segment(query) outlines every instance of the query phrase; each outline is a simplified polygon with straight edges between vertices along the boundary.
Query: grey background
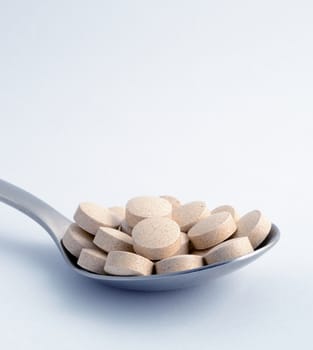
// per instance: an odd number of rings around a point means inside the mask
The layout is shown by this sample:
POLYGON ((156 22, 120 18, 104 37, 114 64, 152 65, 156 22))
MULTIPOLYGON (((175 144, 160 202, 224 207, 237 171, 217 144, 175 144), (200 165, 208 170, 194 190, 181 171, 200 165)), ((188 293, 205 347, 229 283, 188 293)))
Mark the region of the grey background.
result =
POLYGON ((109 289, 76 275, 66 266, 46 233, 27 218, 4 205, 0 205, 0 265, 1 275, 0 346, 7 349, 67 349, 71 348, 146 349, 207 347, 252 349, 309 347, 312 342, 310 334, 313 319, 312 292, 312 163, 313 72, 312 25, 313 7, 310 1, 88 1, 1 1, 0 6, 0 133, 1 177, 29 190, 71 217, 79 201, 92 200, 107 205, 123 204, 130 196, 142 194, 173 194, 185 201, 204 198, 210 208, 229 202, 243 212, 260 207, 282 230, 282 239, 274 249, 258 261, 237 273, 198 288, 174 292, 146 294, 109 289))

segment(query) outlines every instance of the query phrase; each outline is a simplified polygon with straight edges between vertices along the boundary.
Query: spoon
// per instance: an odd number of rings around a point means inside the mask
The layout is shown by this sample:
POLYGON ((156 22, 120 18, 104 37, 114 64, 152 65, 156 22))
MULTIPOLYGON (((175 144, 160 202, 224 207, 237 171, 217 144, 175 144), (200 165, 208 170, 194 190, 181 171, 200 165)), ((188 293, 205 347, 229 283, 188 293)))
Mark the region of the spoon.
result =
POLYGON ((157 291, 175 289, 187 287, 208 281, 232 272, 246 265, 255 260, 275 245, 279 241, 280 233, 276 225, 272 224, 271 231, 263 243, 253 252, 247 255, 232 260, 204 266, 194 269, 180 272, 161 275, 155 275, 139 277, 124 277, 95 274, 82 269, 76 264, 76 259, 69 254, 67 252, 63 246, 61 240, 67 228, 72 222, 46 203, 29 193, 5 181, 0 179, 0 200, 22 212, 31 218, 39 224, 46 230, 53 240, 61 253, 66 263, 76 272, 86 277, 96 279, 102 281, 105 285, 120 288, 147 291, 157 291))

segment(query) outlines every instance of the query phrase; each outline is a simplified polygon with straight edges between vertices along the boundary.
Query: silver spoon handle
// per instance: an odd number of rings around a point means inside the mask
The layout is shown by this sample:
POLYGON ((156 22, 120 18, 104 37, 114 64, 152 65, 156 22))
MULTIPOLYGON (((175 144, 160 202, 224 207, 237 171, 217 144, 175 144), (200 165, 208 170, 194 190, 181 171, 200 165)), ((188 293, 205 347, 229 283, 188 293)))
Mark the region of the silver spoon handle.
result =
POLYGON ((27 215, 43 227, 57 244, 59 244, 64 232, 71 222, 61 214, 44 202, 31 194, 5 181, 0 179, 0 202, 3 202, 13 207, 27 215))

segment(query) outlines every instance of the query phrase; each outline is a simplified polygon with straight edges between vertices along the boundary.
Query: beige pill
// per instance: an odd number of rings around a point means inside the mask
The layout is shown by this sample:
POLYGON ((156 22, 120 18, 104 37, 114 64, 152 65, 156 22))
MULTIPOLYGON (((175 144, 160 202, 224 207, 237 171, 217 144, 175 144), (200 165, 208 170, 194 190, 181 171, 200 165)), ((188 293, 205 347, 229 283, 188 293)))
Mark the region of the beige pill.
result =
POLYGON ((171 257, 170 257, 157 262, 155 266, 156 266, 156 270, 157 274, 163 274, 176 272, 188 270, 203 266, 203 259, 201 256, 193 255, 179 255, 171 257))
POLYGON ((124 232, 125 233, 126 233, 131 236, 132 232, 132 228, 127 224, 126 220, 123 220, 120 225, 119 227, 120 231, 124 232))
POLYGON ((133 253, 121 251, 112 251, 108 254, 104 268, 105 272, 112 275, 125 276, 140 276, 151 275, 153 267, 154 264, 149 260, 142 256, 133 253))
POLYGON ((82 249, 85 248, 96 248, 93 242, 93 240, 94 236, 93 236, 79 227, 77 224, 74 223, 69 226, 64 235, 62 239, 62 242, 65 248, 73 255, 78 258, 82 249))
POLYGON ((133 242, 131 237, 127 234, 120 231, 116 229, 105 227, 100 227, 97 231, 93 241, 96 246, 100 248, 106 252, 114 251, 115 250, 122 251, 126 251, 133 252, 133 242))
POLYGON ((225 240, 233 234, 236 230, 236 224, 233 218, 230 213, 226 212, 222 212, 220 213, 212 214, 206 218, 201 220, 191 228, 188 232, 188 236, 196 250, 206 249, 211 247, 225 240))
POLYGON ((183 232, 181 232, 180 235, 180 246, 178 250, 172 255, 184 255, 189 253, 189 245, 190 243, 189 238, 187 234, 183 232))
POLYGON ((163 196, 159 196, 164 199, 165 199, 171 204, 173 209, 178 207, 181 206, 181 202, 175 197, 167 195, 161 195, 163 196))
POLYGON ((240 218, 240 217, 238 213, 235 209, 235 208, 229 205, 221 205, 212 210, 212 214, 213 214, 225 211, 230 213, 235 221, 236 223, 240 218))
POLYGON ((125 210, 126 212, 125 207, 113 206, 115 207, 110 207, 109 210, 121 220, 119 221, 123 221, 124 220, 126 215, 125 210))
POLYGON ((106 227, 117 227, 120 223, 120 219, 108 209, 100 206, 96 204, 88 202, 83 202, 85 203, 80 203, 74 215, 74 219, 77 224, 86 231, 92 234, 95 234, 99 227, 103 226, 106 227))
POLYGON ((253 248, 248 238, 249 237, 242 237, 230 239, 216 246, 209 251, 204 257, 206 264, 213 264, 219 262, 231 260, 253 252, 253 248))
POLYGON ((234 237, 240 237, 245 236, 249 237, 251 244, 255 250, 258 246, 262 243, 269 233, 271 229, 271 223, 259 210, 255 210, 246 214, 242 217, 240 219, 237 223, 238 228, 236 233, 235 233, 234 237))
POLYGON ((77 264, 83 268, 89 271, 100 274, 104 274, 104 267, 107 255, 103 252, 98 249, 93 249, 85 248, 81 251, 77 264))
POLYGON ((152 217, 171 217, 172 209, 172 205, 166 199, 158 197, 146 196, 136 197, 128 201, 126 207, 126 219, 127 223, 130 227, 134 227, 137 223, 144 219, 152 217))
POLYGON ((174 221, 168 218, 158 217, 151 218, 148 218, 141 221, 133 228, 132 235, 134 248, 135 252, 148 258, 151 260, 159 260, 173 255, 180 247, 180 237, 181 233, 178 224, 174 221))
POLYGON ((182 232, 186 232, 193 226, 201 219, 203 215, 207 215, 208 210, 205 203, 201 201, 195 201, 180 206, 180 207, 174 209, 172 215, 173 220, 177 222, 182 232))

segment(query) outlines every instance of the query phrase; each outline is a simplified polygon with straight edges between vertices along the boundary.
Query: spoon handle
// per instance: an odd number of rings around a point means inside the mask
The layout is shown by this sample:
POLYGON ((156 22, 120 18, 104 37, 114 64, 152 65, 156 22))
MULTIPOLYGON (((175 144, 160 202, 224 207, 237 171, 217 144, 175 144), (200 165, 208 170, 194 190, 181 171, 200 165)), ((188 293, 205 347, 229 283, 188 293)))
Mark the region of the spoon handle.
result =
POLYGON ((64 233, 66 229, 72 222, 66 218, 50 206, 38 198, 18 187, 5 181, 0 179, 0 202, 3 202, 13 207, 27 215, 43 227, 49 234, 55 242, 59 245, 64 233))

